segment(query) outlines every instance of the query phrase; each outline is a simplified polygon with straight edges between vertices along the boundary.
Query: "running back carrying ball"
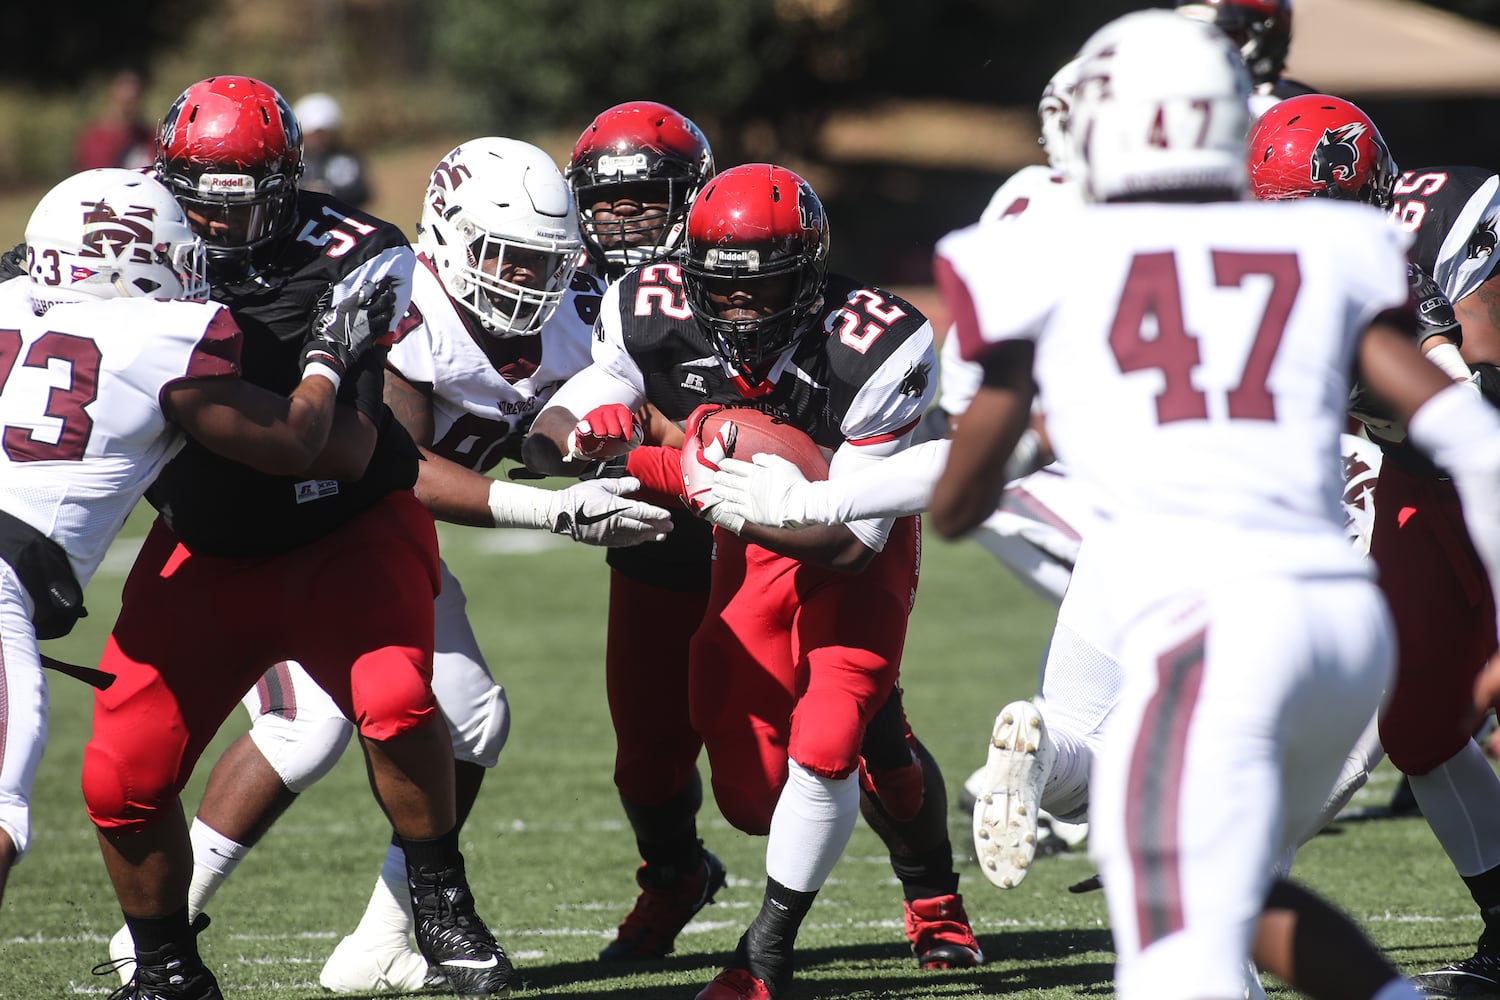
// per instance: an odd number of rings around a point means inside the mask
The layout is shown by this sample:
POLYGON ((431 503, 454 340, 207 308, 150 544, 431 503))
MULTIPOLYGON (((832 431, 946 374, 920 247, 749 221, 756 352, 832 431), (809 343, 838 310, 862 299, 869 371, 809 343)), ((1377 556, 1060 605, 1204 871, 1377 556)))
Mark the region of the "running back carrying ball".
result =
POLYGON ((682 462, 686 498, 695 509, 701 508, 703 499, 711 489, 718 462, 728 456, 748 461, 757 453, 775 454, 793 463, 807 480, 822 480, 828 477, 829 463, 826 454, 807 434, 763 411, 746 407, 726 407, 716 404, 705 404, 693 412, 686 423, 682 462))

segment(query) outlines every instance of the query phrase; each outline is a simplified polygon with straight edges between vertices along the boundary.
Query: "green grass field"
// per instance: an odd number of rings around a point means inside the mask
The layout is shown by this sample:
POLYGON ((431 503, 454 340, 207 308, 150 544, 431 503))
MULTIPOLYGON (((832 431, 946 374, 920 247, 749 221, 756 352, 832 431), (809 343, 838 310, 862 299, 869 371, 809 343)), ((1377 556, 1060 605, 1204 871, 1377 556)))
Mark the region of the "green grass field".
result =
MULTIPOLYGON (((730 883, 679 939, 676 957, 625 973, 592 960, 634 898, 635 851, 611 784, 612 742, 601 683, 605 578, 601 552, 526 534, 443 528, 444 553, 467 590, 473 622, 515 712, 511 739, 462 836, 481 911, 524 973, 528 995, 690 999, 718 970, 760 903, 764 842, 733 831, 709 802, 700 821, 704 838, 729 866, 730 883)), ((1040 999, 1110 994, 1111 955, 1102 894, 1072 895, 1064 887, 1093 871, 1083 856, 1041 860, 1023 886, 1002 894, 982 879, 971 860, 967 817, 952 813, 951 828, 968 909, 990 963, 976 971, 920 972, 901 932, 900 892, 878 839, 862 825, 810 916, 799 941, 798 998, 929 997, 951 1000, 998 995, 1040 999)), ((290 811, 218 894, 201 947, 229 996, 290 1000, 327 996, 316 983, 321 963, 341 935, 352 929, 372 887, 389 833, 366 785, 361 759, 354 752, 290 811)), ((990 722, 1001 703, 1029 694, 1053 614, 977 546, 933 540, 926 546, 923 580, 903 673, 911 722, 944 767, 951 790, 981 761, 990 722)), ((0 916, 0 999, 108 994, 118 980, 89 975, 120 919, 77 788, 82 749, 88 733, 89 691, 80 682, 52 678, 51 740, 35 789, 33 851, 13 875, 0 916)), ((1473 904, 1420 818, 1337 824, 1305 848, 1295 873, 1355 916, 1401 967, 1414 972, 1469 955, 1480 926, 1473 904)), ((116 611, 118 592, 143 525, 139 511, 89 590, 90 616, 71 637, 45 645, 58 658, 92 664, 116 611)), ((185 796, 192 810, 212 756, 247 725, 237 712, 185 796)), ((1387 765, 1353 804, 1383 804, 1396 780, 1387 765)))

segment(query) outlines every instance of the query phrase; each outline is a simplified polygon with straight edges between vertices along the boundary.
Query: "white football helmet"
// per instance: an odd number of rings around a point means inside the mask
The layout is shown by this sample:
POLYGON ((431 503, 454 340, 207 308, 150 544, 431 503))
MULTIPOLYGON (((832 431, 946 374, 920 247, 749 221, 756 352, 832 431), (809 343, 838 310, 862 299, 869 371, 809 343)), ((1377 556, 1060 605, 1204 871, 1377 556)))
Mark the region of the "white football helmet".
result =
POLYGON ((129 297, 206 300, 209 294, 204 243, 192 230, 181 206, 163 184, 143 172, 117 168, 98 168, 76 174, 59 183, 38 202, 25 228, 30 296, 35 313, 41 314, 55 304, 98 298, 129 297))
POLYGON ((1071 108, 1069 136, 1087 198, 1095 202, 1185 191, 1244 191, 1247 185, 1243 154, 1249 122, 1247 102, 1251 82, 1242 58, 1228 37, 1214 26, 1159 8, 1131 12, 1102 27, 1080 49, 1080 70, 1071 108))
POLYGON ((432 172, 418 229, 418 242, 452 298, 477 318, 484 329, 499 338, 535 334, 553 314, 571 281, 582 248, 573 193, 549 155, 533 145, 509 138, 489 137, 468 141, 448 153, 432 172), (521 260, 534 277, 530 283, 519 283, 503 275, 521 260))
POLYGON ((1039 139, 1052 169, 1065 176, 1069 174, 1072 161, 1068 138, 1071 104, 1081 62, 1076 58, 1066 63, 1055 72, 1044 89, 1038 107, 1042 133, 1039 139))

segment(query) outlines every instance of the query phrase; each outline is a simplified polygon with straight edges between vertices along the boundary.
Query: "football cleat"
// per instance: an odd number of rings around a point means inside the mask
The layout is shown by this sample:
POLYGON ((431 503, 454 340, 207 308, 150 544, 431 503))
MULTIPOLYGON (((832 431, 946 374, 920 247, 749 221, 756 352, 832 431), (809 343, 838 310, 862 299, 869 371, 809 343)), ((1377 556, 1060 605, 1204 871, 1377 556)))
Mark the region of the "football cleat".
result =
POLYGON ((1005 706, 997 716, 973 817, 974 844, 981 872, 996 886, 1005 890, 1021 884, 1036 854, 1041 795, 1057 755, 1039 710, 1030 701, 1018 701, 1005 706))
POLYGON ((731 968, 723 971, 701 991, 697 995, 695 1000, 773 1000, 773 996, 764 982, 743 969, 731 968))
POLYGON ((960 895, 953 894, 903 903, 905 932, 921 969, 965 968, 983 964, 984 956, 974 935, 960 895))
POLYGON ((451 991, 457 994, 505 996, 520 981, 507 955, 474 909, 474 901, 462 867, 409 869, 408 882, 412 897, 416 939, 419 950, 433 970, 442 975, 451 991))
MULTIPOLYGON (((180 944, 167 944, 156 950, 131 955, 132 972, 126 982, 109 995, 108 1000, 224 1000, 215 977, 203 964, 194 947, 186 949, 180 944)), ((93 968, 94 975, 107 975, 120 969, 122 962, 119 957, 93 968)), ((201 932, 208 924, 207 917, 200 914, 193 924, 194 934, 201 932)), ((127 931, 125 941, 131 941, 127 931)))
POLYGON ((446 985, 441 972, 429 967, 427 960, 408 940, 395 940, 385 943, 368 940, 351 934, 342 938, 322 967, 319 976, 320 986, 334 993, 363 994, 383 992, 408 993, 446 985))
POLYGON ((1454 1000, 1479 1000, 1483 998, 1500 997, 1500 955, 1488 954, 1481 951, 1472 957, 1442 968, 1413 976, 1411 982, 1424 996, 1454 1000))
POLYGON ((641 865, 636 876, 640 891, 634 906, 619 926, 614 940, 601 951, 599 958, 606 962, 660 959, 672 952, 676 937, 702 908, 713 901, 716 893, 726 883, 726 868, 712 852, 704 850, 700 863, 692 874, 672 884, 656 885, 650 879, 647 865, 641 865))

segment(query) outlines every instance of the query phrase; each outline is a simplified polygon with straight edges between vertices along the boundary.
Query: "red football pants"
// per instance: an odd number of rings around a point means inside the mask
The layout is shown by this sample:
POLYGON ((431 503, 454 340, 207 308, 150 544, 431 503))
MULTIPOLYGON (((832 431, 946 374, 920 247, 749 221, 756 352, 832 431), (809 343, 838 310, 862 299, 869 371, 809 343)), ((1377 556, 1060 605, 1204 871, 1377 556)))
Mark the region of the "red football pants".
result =
POLYGON ((1393 763, 1404 773, 1423 776, 1455 755, 1471 739, 1472 689, 1475 678, 1496 648, 1494 601, 1482 567, 1467 534, 1457 493, 1450 482, 1412 476, 1389 458, 1383 462, 1375 490, 1375 518, 1370 553, 1379 568, 1379 582, 1392 611, 1398 641, 1398 666, 1395 684, 1380 723, 1381 742, 1393 763))
POLYGON ((765 834, 786 776, 789 758, 819 775, 836 778, 850 774, 858 766, 865 727, 890 694, 898 674, 909 615, 916 593, 920 550, 917 518, 898 519, 884 549, 861 573, 849 574, 798 562, 749 543, 725 531, 715 530, 716 553, 707 612, 691 644, 689 692, 692 722, 703 739, 710 763, 714 795, 722 813, 733 826, 750 834, 765 834))
POLYGON ((681 792, 692 779, 702 743, 688 716, 688 643, 702 618, 709 594, 669 590, 644 583, 611 570, 606 657, 606 691, 616 739, 615 785, 625 800, 644 807, 663 804, 681 792))
POLYGON ((437 542, 432 518, 410 491, 395 492, 330 535, 290 552, 259 558, 221 558, 191 554, 160 519, 153 526, 124 586, 120 615, 101 657, 100 668, 117 676, 112 686, 96 694, 92 736, 84 751, 83 789, 90 818, 101 828, 122 831, 151 824, 173 805, 203 749, 240 699, 273 662, 298 660, 368 739, 386 740, 422 725, 438 711, 430 689, 434 634, 433 601, 439 589, 437 542))

